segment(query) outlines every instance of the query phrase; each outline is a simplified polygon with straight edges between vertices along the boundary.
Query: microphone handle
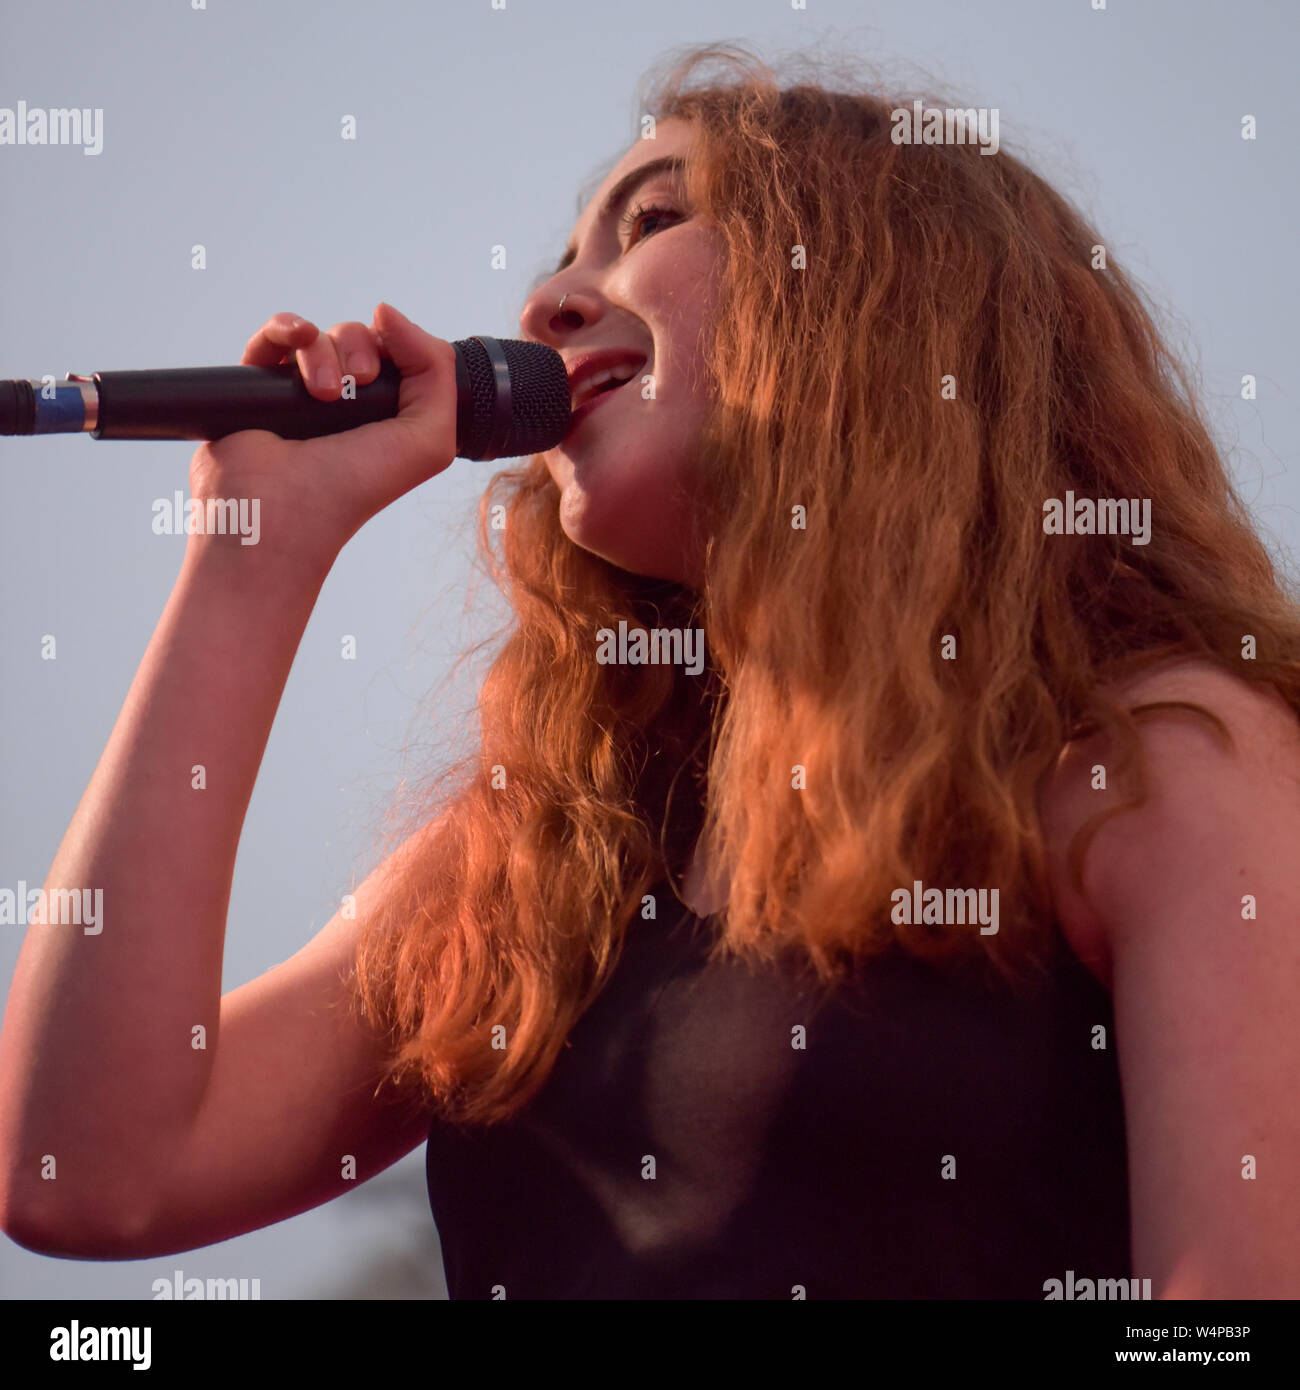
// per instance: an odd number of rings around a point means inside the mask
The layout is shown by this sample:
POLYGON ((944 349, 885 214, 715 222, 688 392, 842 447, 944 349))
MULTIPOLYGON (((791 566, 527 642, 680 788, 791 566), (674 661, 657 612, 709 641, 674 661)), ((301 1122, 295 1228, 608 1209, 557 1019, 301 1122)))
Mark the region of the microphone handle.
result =
POLYGON ((98 388, 98 419, 90 433, 97 439, 166 439, 209 440, 247 429, 268 430, 285 439, 301 440, 336 433, 397 415, 401 374, 393 362, 385 360, 374 382, 354 385, 355 399, 320 401, 310 395, 295 364, 266 367, 240 366, 101 372, 92 376, 98 388))

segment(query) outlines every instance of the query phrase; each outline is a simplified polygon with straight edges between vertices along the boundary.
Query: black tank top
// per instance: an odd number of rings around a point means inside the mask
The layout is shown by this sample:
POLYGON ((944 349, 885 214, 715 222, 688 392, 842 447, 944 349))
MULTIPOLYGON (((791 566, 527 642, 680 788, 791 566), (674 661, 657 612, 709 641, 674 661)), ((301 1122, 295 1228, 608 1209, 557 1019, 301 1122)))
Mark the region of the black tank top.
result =
POLYGON ((709 925, 683 908, 665 881, 655 889, 658 921, 633 920, 612 978, 576 1026, 544 1087, 504 1124, 466 1129, 435 1118, 426 1150, 428 1188, 451 1298, 1043 1299, 1046 1280, 1130 1278, 1126 1142, 1110 996, 1062 943, 1049 976, 1030 993, 1010 991, 987 972, 952 974, 926 965, 896 946, 856 968, 846 984, 814 996, 792 970, 708 961, 709 925))

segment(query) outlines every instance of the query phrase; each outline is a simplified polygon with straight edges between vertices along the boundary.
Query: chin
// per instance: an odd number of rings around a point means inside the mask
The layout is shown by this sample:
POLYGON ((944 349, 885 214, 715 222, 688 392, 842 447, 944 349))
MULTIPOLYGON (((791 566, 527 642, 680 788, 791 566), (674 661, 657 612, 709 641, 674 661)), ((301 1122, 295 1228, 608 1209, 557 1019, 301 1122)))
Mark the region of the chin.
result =
POLYGON ((561 516, 562 529, 574 544, 613 565, 632 574, 647 578, 681 582, 681 556, 647 552, 645 532, 634 536, 593 525, 590 513, 577 517, 561 516))
POLYGON ((684 551, 685 521, 665 513, 665 488, 660 484, 647 487, 642 479, 635 488, 611 486, 619 479, 598 473, 598 465, 580 462, 561 486, 559 517, 562 530, 574 544, 625 571, 639 576, 699 587, 685 576, 694 572, 684 551), (585 487, 580 479, 590 469, 586 481, 593 485, 585 487))

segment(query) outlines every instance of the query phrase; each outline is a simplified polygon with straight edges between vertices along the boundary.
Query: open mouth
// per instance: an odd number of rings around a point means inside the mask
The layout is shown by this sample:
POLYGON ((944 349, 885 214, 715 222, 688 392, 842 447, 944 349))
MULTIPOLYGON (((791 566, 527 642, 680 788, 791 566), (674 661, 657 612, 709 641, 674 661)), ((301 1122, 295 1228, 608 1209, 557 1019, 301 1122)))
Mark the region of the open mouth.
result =
POLYGON ((576 412, 593 400, 609 394, 627 384, 640 368, 630 363, 624 363, 604 370, 582 383, 578 390, 571 396, 571 411, 576 412))

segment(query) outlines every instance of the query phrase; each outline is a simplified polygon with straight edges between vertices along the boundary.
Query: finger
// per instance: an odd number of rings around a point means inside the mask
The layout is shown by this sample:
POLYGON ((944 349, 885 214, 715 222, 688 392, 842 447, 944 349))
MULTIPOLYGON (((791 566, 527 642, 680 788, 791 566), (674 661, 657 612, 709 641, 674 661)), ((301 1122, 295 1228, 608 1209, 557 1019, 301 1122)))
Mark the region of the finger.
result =
POLYGON ((342 388, 342 369, 338 351, 333 340, 327 334, 319 334, 305 346, 297 349, 296 362, 303 381, 310 394, 317 399, 334 400, 339 398, 342 388))
POLYGON ((454 412, 455 390, 454 382, 455 356, 450 344, 427 333, 389 304, 381 303, 374 312, 373 321, 384 352, 402 372, 403 382, 401 414, 420 424, 430 422, 440 411, 445 413, 449 399, 454 412))
POLYGON ((455 449, 457 408, 456 355, 452 344, 427 334, 389 304, 381 303, 374 312, 374 323, 380 338, 380 352, 402 372, 397 417, 362 425, 350 431, 312 441, 312 450, 343 470, 351 471, 356 450, 381 449, 388 465, 384 473, 388 483, 377 483, 377 508, 449 465, 455 449), (393 480, 400 480, 400 491, 378 497, 393 480))
POLYGON ((280 364, 297 348, 308 345, 320 332, 313 324, 297 315, 288 312, 275 315, 249 339, 241 359, 241 365, 272 366, 280 364))
POLYGON ((366 384, 374 380, 380 371, 381 359, 376 334, 369 326, 359 322, 348 322, 335 325, 328 330, 328 336, 334 343, 341 371, 352 376, 358 384, 366 384))

